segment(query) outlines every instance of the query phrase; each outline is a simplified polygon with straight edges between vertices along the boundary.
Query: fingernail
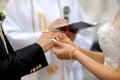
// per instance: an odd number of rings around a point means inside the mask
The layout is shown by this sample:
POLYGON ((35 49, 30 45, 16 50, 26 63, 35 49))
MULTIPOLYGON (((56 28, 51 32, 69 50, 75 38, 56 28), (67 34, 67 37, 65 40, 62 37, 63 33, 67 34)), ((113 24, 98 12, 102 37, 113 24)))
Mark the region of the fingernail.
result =
POLYGON ((49 32, 49 30, 45 30, 44 32, 49 32))
POLYGON ((55 43, 57 40, 53 38, 54 39, 52 39, 55 43))

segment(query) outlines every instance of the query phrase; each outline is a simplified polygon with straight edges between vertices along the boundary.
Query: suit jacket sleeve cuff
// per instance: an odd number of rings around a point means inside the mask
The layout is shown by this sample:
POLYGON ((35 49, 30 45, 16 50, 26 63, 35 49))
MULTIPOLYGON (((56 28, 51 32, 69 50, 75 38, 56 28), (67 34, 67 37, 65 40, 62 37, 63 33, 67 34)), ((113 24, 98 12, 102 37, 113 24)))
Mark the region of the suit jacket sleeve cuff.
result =
POLYGON ((19 50, 17 50, 18 55, 20 52, 20 55, 18 56, 22 65, 24 70, 22 71, 26 71, 27 74, 28 72, 32 73, 48 65, 45 55, 42 48, 41 47, 41 46, 36 43, 35 43, 31 45, 26 47, 19 50))

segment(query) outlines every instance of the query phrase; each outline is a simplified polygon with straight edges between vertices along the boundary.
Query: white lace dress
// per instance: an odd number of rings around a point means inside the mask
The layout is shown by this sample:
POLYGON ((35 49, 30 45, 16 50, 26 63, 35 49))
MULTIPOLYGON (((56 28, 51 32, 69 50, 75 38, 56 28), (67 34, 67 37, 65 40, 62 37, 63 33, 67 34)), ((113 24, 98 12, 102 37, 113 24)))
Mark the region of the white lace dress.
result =
POLYGON ((105 65, 107 65, 114 68, 117 68, 118 64, 120 60, 120 30, 113 29, 115 28, 111 26, 108 24, 105 25, 99 28, 98 33, 97 31, 98 35, 99 41, 100 46, 103 51, 103 52, 105 55, 105 65))

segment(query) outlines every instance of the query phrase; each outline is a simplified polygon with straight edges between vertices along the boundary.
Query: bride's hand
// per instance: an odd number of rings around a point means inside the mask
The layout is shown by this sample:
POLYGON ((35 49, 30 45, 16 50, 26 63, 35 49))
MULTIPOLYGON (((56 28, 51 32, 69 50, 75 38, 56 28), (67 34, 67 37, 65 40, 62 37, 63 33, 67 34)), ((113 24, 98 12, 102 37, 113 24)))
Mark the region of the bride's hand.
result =
POLYGON ((69 57, 71 50, 75 48, 73 45, 61 42, 59 40, 55 40, 55 38, 53 41, 55 45, 55 46, 52 47, 52 50, 59 59, 70 59, 70 55, 69 57))
POLYGON ((69 44, 74 45, 73 41, 70 40, 65 34, 61 33, 59 33, 58 38, 60 42, 61 40, 61 42, 69 44))

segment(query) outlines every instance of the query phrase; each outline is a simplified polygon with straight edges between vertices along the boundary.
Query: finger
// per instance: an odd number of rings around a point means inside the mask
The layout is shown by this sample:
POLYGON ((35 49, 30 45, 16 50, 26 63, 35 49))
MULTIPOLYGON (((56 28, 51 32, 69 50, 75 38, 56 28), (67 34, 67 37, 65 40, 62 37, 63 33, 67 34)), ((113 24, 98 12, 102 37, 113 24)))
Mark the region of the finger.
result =
POLYGON ((53 39, 51 40, 55 43, 54 44, 61 47, 62 45, 63 44, 59 41, 55 39, 53 39))
POLYGON ((43 31, 43 33, 48 33, 49 31, 50 30, 47 30, 43 31))
POLYGON ((51 49, 54 53, 59 52, 58 46, 54 45, 51 49))

